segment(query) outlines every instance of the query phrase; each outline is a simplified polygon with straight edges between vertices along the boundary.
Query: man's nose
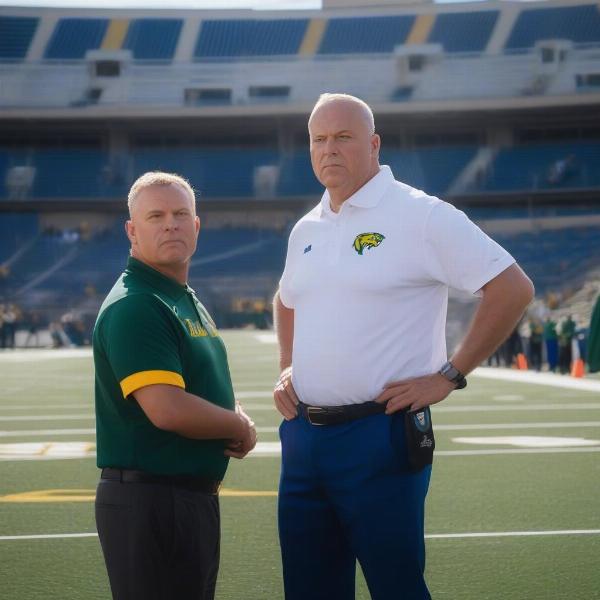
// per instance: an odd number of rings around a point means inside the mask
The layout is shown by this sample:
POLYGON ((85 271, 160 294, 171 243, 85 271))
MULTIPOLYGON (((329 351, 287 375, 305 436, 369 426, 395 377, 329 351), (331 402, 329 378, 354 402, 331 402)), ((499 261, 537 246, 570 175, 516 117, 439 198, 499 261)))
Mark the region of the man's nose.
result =
POLYGON ((178 229, 178 224, 176 219, 174 215, 168 215, 165 221, 165 229, 168 230, 178 229))
POLYGON ((337 154, 337 145, 335 140, 332 136, 326 140, 325 147, 325 152, 328 154, 337 154))

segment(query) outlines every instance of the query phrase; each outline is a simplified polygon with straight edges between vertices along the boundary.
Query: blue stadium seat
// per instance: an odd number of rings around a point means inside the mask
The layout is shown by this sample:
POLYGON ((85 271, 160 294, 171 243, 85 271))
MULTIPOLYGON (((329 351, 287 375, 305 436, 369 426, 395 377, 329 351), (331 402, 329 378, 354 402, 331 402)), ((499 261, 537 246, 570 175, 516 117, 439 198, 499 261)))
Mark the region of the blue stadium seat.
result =
POLYGON ((37 235, 38 229, 38 215, 29 213, 2 213, 0 217, 0 265, 10 258, 26 243, 31 240, 37 235))
POLYGON ((124 191, 107 183, 103 180, 103 170, 107 163, 107 156, 103 151, 85 149, 40 150, 35 154, 34 163, 36 174, 33 189, 33 196, 37 198, 100 198, 117 196, 124 191))
POLYGON ((350 54, 371 53, 391 53, 395 46, 403 44, 410 32, 415 20, 415 16, 382 16, 375 17, 333 18, 329 19, 318 53, 322 55, 352 53, 350 54))
POLYGON ((134 151, 134 171, 135 178, 146 171, 161 170, 179 173, 188 179, 196 191, 207 197, 250 197, 254 195, 254 169, 258 166, 277 164, 278 156, 276 151, 265 149, 256 150, 228 148, 188 148, 138 150, 134 151))
POLYGON ((558 230, 541 230, 535 233, 505 234, 494 235, 495 239, 511 253, 533 281, 538 294, 553 290, 559 290, 574 279, 585 274, 591 268, 596 267, 600 258, 600 230, 596 227, 574 227, 558 230))
POLYGON ((515 24, 506 44, 506 48, 512 50, 526 49, 534 46, 537 41, 547 39, 569 39, 578 44, 600 42, 600 11, 597 4, 590 4, 581 6, 546 8, 534 8, 522 10, 515 24))
POLYGON ((476 147, 466 147, 459 146, 443 148, 420 148, 413 150, 382 150, 382 164, 389 164, 397 179, 425 192, 432 195, 443 196, 450 185, 474 156, 476 151, 476 147))
POLYGON ((219 57, 229 58, 257 56, 286 55, 297 54, 305 33, 308 23, 308 19, 280 19, 278 20, 207 20, 202 23, 194 54, 195 59, 219 57))
POLYGON ((298 148, 295 153, 285 156, 281 167, 278 189, 278 195, 286 196, 319 195, 323 193, 323 187, 316 178, 313 172, 308 148, 298 148))
POLYGON ((437 16, 428 40, 431 43, 440 43, 446 52, 480 52, 484 51, 490 38, 499 15, 499 11, 483 11, 479 12, 459 13, 442 13, 437 16))
POLYGON ((0 60, 10 60, 12 61, 21 60, 25 58, 39 22, 39 18, 19 17, 0 17, 0 60))
POLYGON ((538 144, 510 148, 500 151, 490 168, 483 189, 488 191, 549 190, 556 189, 591 188, 600 186, 600 142, 573 142, 572 143, 538 144), (568 172, 559 178, 552 177, 552 168, 559 161, 568 157, 572 157, 568 172))
POLYGON ((45 53, 45 59, 83 59, 88 50, 98 49, 101 45, 108 26, 109 19, 77 18, 63 18, 58 23, 48 43, 45 53))
POLYGON ((134 58, 141 60, 171 60, 175 53, 183 22, 181 19, 137 19, 130 23, 124 45, 125 49, 131 50, 134 58))

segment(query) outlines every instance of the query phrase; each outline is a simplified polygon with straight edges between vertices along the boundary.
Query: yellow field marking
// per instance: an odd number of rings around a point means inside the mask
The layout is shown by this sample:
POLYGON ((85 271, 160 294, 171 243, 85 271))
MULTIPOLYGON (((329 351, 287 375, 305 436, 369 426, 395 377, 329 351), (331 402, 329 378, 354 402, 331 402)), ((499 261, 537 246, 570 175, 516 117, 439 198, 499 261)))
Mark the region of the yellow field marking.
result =
POLYGON ((254 491, 238 490, 223 488, 219 494, 220 496, 231 497, 276 497, 279 493, 275 491, 254 491))
MULTIPOLYGON (((39 503, 90 502, 95 500, 95 490, 91 489, 52 489, 48 490, 39 490, 10 494, 4 496, 0 496, 0 502, 7 503, 39 503)), ((239 490, 223 488, 220 492, 220 497, 277 497, 277 491, 267 491, 239 490)))
POLYGON ((68 502, 87 502, 95 500, 95 490, 87 489, 53 489, 49 490, 38 490, 18 493, 0 496, 0 502, 11 503, 45 503, 68 502))

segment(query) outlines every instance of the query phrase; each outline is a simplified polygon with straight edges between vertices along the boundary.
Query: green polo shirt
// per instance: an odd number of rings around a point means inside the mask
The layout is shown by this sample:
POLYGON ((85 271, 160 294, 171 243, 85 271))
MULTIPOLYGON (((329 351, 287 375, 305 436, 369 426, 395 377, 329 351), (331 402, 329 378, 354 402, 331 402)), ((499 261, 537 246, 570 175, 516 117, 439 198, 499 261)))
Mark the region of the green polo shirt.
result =
POLYGON ((234 410, 234 397, 225 348, 212 319, 189 286, 181 284, 133 258, 129 258, 126 270, 117 281, 102 305, 96 322, 93 337, 98 468, 111 467, 135 469, 157 474, 192 475, 223 479, 229 459, 224 455, 225 440, 194 440, 154 427, 132 395, 139 388, 153 384, 171 384, 224 408, 234 410))

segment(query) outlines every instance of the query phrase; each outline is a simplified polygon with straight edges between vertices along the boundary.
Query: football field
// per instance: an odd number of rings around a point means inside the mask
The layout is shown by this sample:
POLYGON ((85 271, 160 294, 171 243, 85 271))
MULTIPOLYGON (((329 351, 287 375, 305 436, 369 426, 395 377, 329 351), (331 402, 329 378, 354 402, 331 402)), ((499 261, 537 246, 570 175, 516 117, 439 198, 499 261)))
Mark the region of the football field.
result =
MULTIPOLYGON (((427 506, 427 579, 434 599, 469 600, 499 600, 600 599, 600 379, 586 389, 577 388, 578 381, 560 377, 521 382, 499 378, 505 371, 469 377, 469 385, 432 410, 437 448, 427 506)), ((96 481, 92 359, 90 350, 0 352, 0 596, 7 600, 90 600, 111 598, 94 522, 93 503, 96 481)), ((277 600, 283 598, 276 524, 276 492, 279 473, 278 416, 272 405, 271 387, 277 376, 277 350, 272 334, 247 331, 223 332, 228 349, 236 395, 256 422, 260 442, 254 454, 242 461, 232 461, 221 496, 222 536, 221 568, 217 596, 219 600, 277 600)), ((364 579, 358 574, 357 599, 369 599, 364 579)))

